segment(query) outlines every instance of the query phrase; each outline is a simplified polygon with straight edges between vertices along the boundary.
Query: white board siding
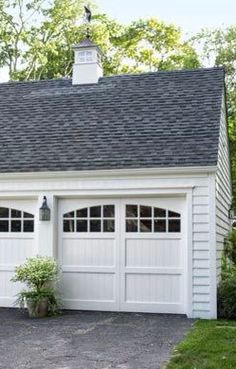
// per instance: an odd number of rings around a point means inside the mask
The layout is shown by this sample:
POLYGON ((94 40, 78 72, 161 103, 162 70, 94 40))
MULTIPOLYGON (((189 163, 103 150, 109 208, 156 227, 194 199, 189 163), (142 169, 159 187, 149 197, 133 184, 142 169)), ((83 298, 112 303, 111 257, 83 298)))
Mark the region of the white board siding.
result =
POLYGON ((221 269, 221 260, 222 252, 224 245, 224 239, 228 232, 230 228, 230 223, 228 215, 229 210, 231 206, 232 197, 231 186, 231 175, 230 171, 229 150, 226 119, 225 108, 225 102, 223 98, 222 107, 220 129, 219 145, 218 162, 216 176, 216 247, 217 251, 216 253, 217 281, 221 280, 220 279, 221 269))
POLYGON ((193 309, 192 313, 193 317, 199 317, 208 318, 211 316, 210 299, 211 288, 210 287, 210 236, 209 213, 209 182, 204 186, 196 186, 193 190, 193 260, 192 264, 193 296, 192 295, 193 300, 192 305, 193 309))

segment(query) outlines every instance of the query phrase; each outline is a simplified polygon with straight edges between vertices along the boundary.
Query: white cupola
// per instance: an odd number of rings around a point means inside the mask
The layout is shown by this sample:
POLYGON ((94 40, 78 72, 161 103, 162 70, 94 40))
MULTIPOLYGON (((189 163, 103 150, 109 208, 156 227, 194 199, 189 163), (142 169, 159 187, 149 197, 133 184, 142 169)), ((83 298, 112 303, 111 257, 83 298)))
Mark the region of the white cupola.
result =
POLYGON ((101 63, 101 59, 102 53, 100 49, 96 44, 92 43, 89 37, 85 38, 80 44, 74 46, 74 52, 75 58, 73 68, 72 85, 85 84, 93 84, 98 82, 99 78, 103 76, 103 71, 101 63))

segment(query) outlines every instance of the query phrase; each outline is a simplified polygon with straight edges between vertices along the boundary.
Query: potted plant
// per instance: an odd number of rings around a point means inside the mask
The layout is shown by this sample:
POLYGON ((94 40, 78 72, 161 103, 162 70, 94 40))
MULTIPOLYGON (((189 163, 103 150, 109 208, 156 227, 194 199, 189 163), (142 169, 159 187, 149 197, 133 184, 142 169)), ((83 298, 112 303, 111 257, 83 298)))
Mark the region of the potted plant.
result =
POLYGON ((58 311, 58 303, 55 291, 55 282, 57 281, 59 270, 57 263, 52 257, 35 256, 37 257, 28 258, 21 266, 16 267, 14 277, 13 275, 12 281, 25 283, 28 289, 20 292, 16 303, 23 307, 26 304, 30 317, 43 317, 54 314, 58 311))

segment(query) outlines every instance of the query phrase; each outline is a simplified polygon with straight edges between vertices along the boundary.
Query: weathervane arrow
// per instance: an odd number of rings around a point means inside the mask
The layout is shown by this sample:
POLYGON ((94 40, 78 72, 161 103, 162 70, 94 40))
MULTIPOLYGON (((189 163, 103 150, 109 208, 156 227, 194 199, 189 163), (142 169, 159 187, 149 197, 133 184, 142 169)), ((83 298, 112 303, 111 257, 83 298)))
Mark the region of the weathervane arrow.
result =
POLYGON ((85 14, 85 19, 87 23, 90 23, 91 22, 92 14, 90 9, 89 6, 84 6, 85 14))

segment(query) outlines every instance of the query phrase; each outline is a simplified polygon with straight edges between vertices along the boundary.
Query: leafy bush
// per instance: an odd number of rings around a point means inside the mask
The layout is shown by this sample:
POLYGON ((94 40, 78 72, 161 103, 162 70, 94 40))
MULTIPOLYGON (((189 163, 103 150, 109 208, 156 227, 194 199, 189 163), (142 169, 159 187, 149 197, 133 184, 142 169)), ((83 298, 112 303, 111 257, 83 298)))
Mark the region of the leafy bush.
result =
POLYGON ((25 283, 28 288, 28 291, 23 290, 18 296, 16 303, 20 305, 20 306, 24 306, 25 301, 30 301, 31 305, 36 307, 41 301, 46 299, 48 304, 48 311, 50 315, 57 313, 59 310, 59 304, 57 299, 55 295, 55 288, 54 284, 58 278, 59 270, 57 263, 53 258, 48 257, 36 256, 37 257, 28 258, 25 263, 15 269, 15 274, 11 281, 25 283))
POLYGON ((225 274, 220 283, 218 287, 218 313, 219 317, 230 319, 235 319, 236 317, 236 274, 235 270, 233 270, 227 274, 225 274))
POLYGON ((40 290, 51 282, 56 280, 59 270, 56 261, 52 258, 48 257, 36 256, 37 257, 28 258, 25 263, 15 269, 15 274, 11 281, 24 283, 30 288, 32 288, 38 291, 40 290))
POLYGON ((236 229, 233 229, 226 238, 225 241, 224 250, 224 254, 225 256, 228 260, 230 262, 235 266, 236 266, 236 229))
POLYGON ((18 305, 22 307, 24 307, 25 303, 25 301, 30 301, 32 305, 33 303, 35 309, 39 302, 46 299, 48 304, 48 314, 50 315, 54 315, 59 313, 60 307, 58 300, 55 295, 55 291, 51 288, 42 288, 42 289, 38 291, 34 290, 28 291, 23 291, 19 293, 18 298, 16 301, 16 305, 18 305))
POLYGON ((225 239, 224 250, 222 258, 222 279, 218 287, 218 316, 223 318, 232 319, 236 319, 236 231, 234 228, 225 239))

